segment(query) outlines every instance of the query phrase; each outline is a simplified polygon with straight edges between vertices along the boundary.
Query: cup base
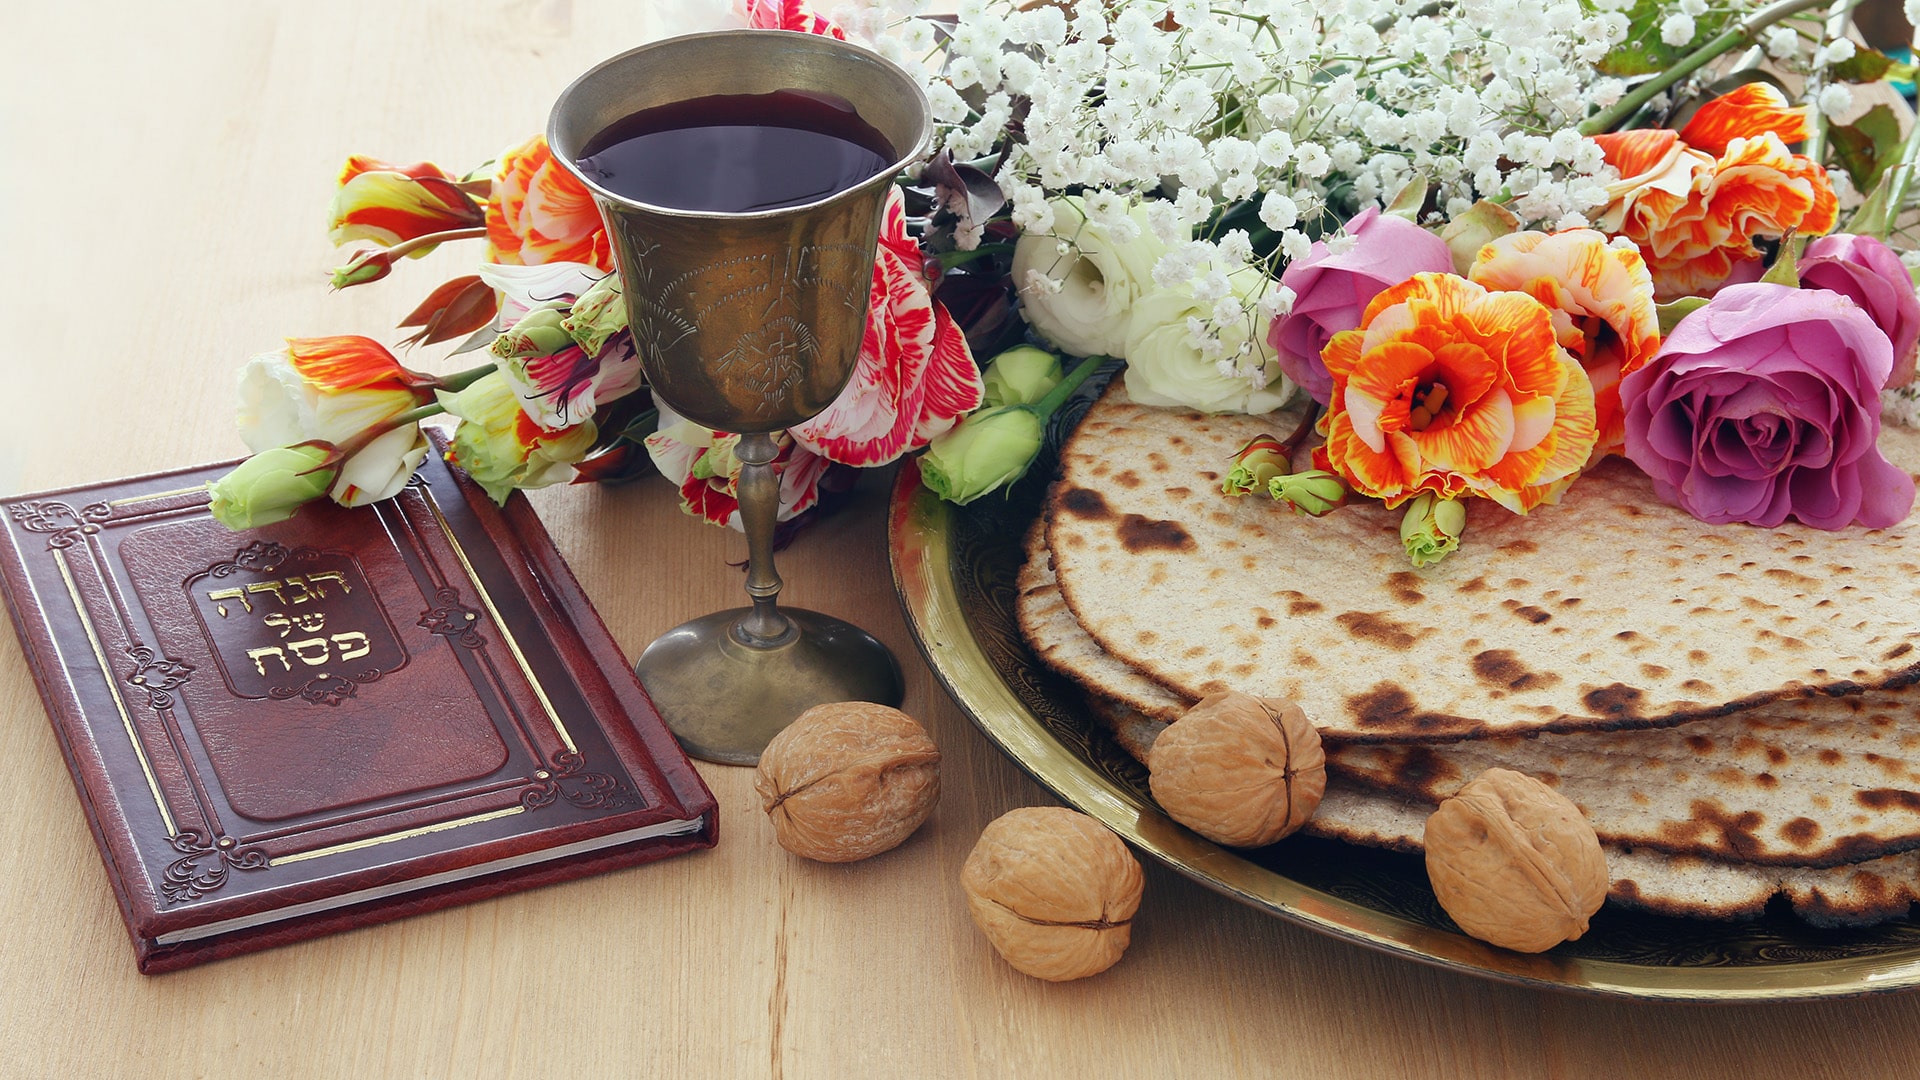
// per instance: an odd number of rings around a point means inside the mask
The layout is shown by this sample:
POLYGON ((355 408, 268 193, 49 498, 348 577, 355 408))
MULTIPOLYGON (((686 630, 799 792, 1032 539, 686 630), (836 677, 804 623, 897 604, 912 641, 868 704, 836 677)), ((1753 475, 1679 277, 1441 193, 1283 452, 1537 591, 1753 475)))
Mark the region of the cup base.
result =
POLYGON ((726 764, 755 765, 768 742, 811 706, 855 699, 898 707, 905 693, 899 664, 884 644, 854 625, 806 609, 780 608, 797 632, 766 648, 741 643, 733 629, 751 608, 730 609, 697 618, 666 632, 646 648, 634 668, 665 722, 687 753, 703 760, 726 764))

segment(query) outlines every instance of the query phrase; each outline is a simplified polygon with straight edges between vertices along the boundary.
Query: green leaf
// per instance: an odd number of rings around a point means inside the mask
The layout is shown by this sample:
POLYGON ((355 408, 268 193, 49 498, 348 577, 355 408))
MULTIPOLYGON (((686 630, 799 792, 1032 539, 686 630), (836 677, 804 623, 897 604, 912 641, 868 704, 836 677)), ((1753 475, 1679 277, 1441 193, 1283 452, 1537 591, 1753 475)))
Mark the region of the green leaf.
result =
POLYGON ((1668 303, 1656 305, 1656 312, 1662 337, 1667 335, 1688 315, 1708 302, 1705 297, 1689 296, 1668 303))
POLYGON ((1888 104, 1875 105, 1851 125, 1830 127, 1829 138, 1838 164, 1846 170, 1856 190, 1871 191, 1886 168, 1896 160, 1901 141, 1900 123, 1888 104))
POLYGON ((1695 48, 1721 32, 1731 21, 1732 13, 1725 9, 1711 11, 1695 18, 1695 38, 1680 46, 1667 45, 1661 38, 1661 24, 1670 12, 1670 4, 1663 0, 1637 0, 1627 12, 1629 27, 1626 39, 1603 57, 1597 66, 1601 74, 1625 78, 1655 74, 1668 68, 1695 48))
POLYGON ((1836 80, 1854 83, 1874 82, 1886 77, 1896 64, 1891 58, 1872 48, 1862 46, 1847 60, 1829 67, 1830 76, 1836 80))

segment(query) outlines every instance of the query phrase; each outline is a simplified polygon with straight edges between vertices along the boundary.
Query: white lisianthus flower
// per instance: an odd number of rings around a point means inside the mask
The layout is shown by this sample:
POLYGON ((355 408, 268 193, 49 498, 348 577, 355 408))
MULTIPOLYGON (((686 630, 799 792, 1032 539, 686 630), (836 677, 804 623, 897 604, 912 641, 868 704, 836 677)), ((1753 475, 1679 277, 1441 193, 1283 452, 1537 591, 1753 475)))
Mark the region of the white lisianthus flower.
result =
POLYGON ((1123 244, 1089 218, 1084 202, 1076 195, 1053 200, 1054 231, 1050 234, 1024 233, 1016 244, 1010 276, 1019 284, 1027 322, 1051 343, 1068 354, 1125 356, 1131 312, 1140 294, 1152 286, 1153 266, 1169 248, 1150 225, 1145 209, 1135 204, 1128 215, 1139 227, 1135 237, 1123 244))
MULTIPOLYGON (((1217 303, 1198 299, 1189 288, 1159 289, 1140 298, 1135 305, 1126 347, 1128 365, 1124 376, 1127 393, 1136 404, 1190 408, 1201 412, 1262 414, 1278 408, 1293 396, 1296 387, 1283 375, 1267 339, 1271 318, 1262 304, 1223 325, 1211 322, 1217 303), (1219 336, 1196 340, 1194 323, 1218 328, 1219 336), (1240 356, 1242 371, 1219 361, 1222 356, 1240 356)), ((1249 267, 1230 275, 1235 294, 1263 295, 1271 288, 1257 269, 1249 267)))

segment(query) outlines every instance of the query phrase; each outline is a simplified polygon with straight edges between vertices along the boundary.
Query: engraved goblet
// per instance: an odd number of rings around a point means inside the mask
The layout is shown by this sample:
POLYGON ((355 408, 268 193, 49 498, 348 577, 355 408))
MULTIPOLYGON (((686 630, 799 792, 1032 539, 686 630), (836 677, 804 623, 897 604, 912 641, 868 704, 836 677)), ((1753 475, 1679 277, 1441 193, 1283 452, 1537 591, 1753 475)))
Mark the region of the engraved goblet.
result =
POLYGON ((753 606, 706 615, 668 631, 646 649, 635 668, 670 728, 693 756, 726 763, 754 764, 768 741, 809 707, 830 701, 864 700, 897 706, 904 691, 898 663, 877 639, 840 619, 775 604, 782 583, 773 563, 773 535, 778 507, 775 433, 819 414, 841 393, 855 368, 863 336, 877 237, 888 188, 901 168, 923 152, 932 134, 927 97, 915 81, 876 53, 830 38, 767 29, 690 35, 640 47, 604 62, 577 79, 554 104, 547 135, 553 154, 591 189, 609 230, 638 354, 657 400, 704 427, 740 433, 738 499, 750 551, 746 588, 753 606), (592 136, 640 110, 717 95, 762 95, 784 91, 843 99, 890 143, 895 158, 875 176, 817 201, 766 211, 698 212, 640 202, 608 190, 576 164, 592 136))

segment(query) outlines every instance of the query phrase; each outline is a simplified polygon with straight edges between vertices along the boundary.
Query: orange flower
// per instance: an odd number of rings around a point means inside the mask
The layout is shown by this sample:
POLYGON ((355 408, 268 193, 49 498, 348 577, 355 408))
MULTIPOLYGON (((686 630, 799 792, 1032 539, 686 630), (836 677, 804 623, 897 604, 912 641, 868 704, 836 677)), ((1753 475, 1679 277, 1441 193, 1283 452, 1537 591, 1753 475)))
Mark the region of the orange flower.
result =
MULTIPOLYGON (((478 226, 484 217, 481 209, 440 167, 424 162, 402 166, 355 154, 344 163, 330 210, 330 240, 337 246, 356 240, 366 240, 388 247, 434 233, 478 226)), ((415 257, 425 255, 432 247, 427 246, 410 253, 415 257)))
POLYGON ((1551 235, 1531 230, 1496 238, 1483 247, 1468 277, 1488 289, 1523 292, 1549 308, 1558 344, 1582 365, 1593 387, 1598 436, 1594 457, 1619 451, 1624 444, 1624 419, 1618 389, 1621 377, 1643 366, 1658 351, 1661 341, 1650 273, 1638 252, 1609 246, 1604 235, 1594 230, 1574 230, 1551 235))
POLYGON ((494 179, 492 195, 485 212, 490 253, 488 262, 529 265, 563 261, 585 263, 610 272, 613 267, 602 219, 589 191, 552 157, 544 136, 536 136, 502 156, 494 179))
POLYGON ((1538 301, 1520 292, 1494 292, 1452 274, 1422 273, 1381 293, 1369 304, 1359 328, 1335 334, 1322 355, 1335 386, 1319 429, 1327 442, 1315 451, 1316 465, 1344 477, 1356 490, 1396 507, 1425 491, 1444 499, 1476 494, 1523 514, 1540 503, 1554 501, 1588 459, 1596 438, 1592 389, 1584 372, 1556 343, 1552 314, 1538 301))
POLYGON ((1639 130, 1605 134, 1593 137, 1622 179, 1608 186, 1609 202, 1597 222, 1604 231, 1633 239, 1649 267, 1659 298, 1711 293, 1734 274, 1736 263, 1760 259, 1755 236, 1779 236, 1790 230, 1812 236, 1831 231, 1837 219, 1837 199, 1822 166, 1787 149, 1786 142, 1806 137, 1805 109, 1791 108, 1777 89, 1755 82, 1706 103, 1682 131, 1639 130))

